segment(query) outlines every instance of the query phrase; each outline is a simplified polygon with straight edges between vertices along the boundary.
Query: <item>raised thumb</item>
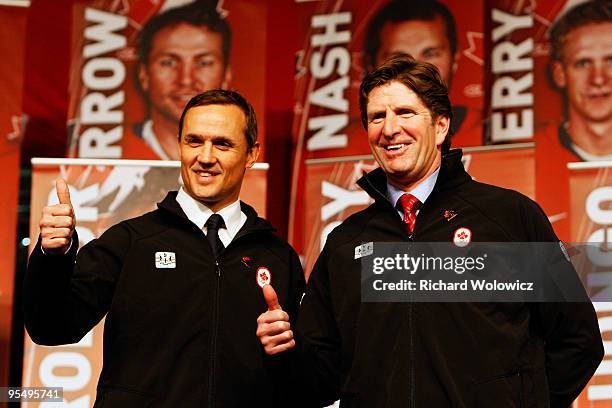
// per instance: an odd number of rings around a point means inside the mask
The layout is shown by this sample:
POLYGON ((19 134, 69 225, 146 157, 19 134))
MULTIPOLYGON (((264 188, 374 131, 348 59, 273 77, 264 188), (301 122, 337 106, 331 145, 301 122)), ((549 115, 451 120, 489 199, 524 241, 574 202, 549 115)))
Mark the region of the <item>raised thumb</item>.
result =
POLYGON ((268 310, 282 310, 282 309, 278 301, 278 298, 276 293, 273 287, 269 284, 268 284, 263 287, 263 294, 265 299, 268 306, 268 310))
POLYGON ((56 190, 60 205, 61 204, 67 204, 71 206, 70 194, 68 186, 66 182, 66 181, 61 178, 60 178, 56 180, 56 190))

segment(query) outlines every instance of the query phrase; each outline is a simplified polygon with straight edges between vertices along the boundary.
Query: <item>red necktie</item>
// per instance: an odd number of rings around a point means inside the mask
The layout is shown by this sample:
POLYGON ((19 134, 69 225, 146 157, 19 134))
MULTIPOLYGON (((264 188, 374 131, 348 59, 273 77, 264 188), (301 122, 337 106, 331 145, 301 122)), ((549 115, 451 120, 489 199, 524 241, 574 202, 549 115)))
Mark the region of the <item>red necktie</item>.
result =
POLYGON ((401 206, 403 210, 404 214, 404 221, 409 235, 412 237, 416 221, 416 212, 420 207, 422 203, 416 197, 411 194, 403 194, 400 198, 398 202, 401 206))

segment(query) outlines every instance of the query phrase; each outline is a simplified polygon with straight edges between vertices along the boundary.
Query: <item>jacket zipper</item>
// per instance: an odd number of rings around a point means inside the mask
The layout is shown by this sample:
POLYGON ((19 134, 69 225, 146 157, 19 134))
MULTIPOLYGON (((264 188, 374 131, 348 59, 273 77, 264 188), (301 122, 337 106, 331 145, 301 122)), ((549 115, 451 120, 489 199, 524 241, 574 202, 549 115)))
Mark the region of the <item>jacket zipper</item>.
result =
POLYGON ((408 404, 410 408, 416 407, 415 384, 415 370, 414 347, 414 303, 411 301, 408 305, 408 313, 409 335, 409 404, 408 404))
POLYGON ((210 357, 210 371, 209 384, 208 407, 213 408, 215 405, 215 373, 216 351, 216 342, 218 334, 219 321, 220 285, 221 271, 218 259, 215 259, 215 265, 216 279, 214 295, 213 330, 211 338, 210 357))
POLYGON ((519 388, 519 408, 520 408, 524 407, 523 398, 523 391, 521 374, 520 369, 516 374, 518 378, 519 388))
MULTIPOLYGON (((215 269, 216 277, 215 290, 213 295, 214 299, 213 305, 214 309, 213 314, 213 330, 211 339, 210 356, 210 373, 209 382, 208 407, 213 408, 215 405, 215 389, 216 383, 215 379, 216 355, 216 348, 219 324, 220 306, 220 289, 221 269, 219 263, 219 259, 215 259, 215 269)), ((238 239, 250 234, 258 232, 257 230, 255 231, 245 231, 236 235, 228 247, 238 239)))
MULTIPOLYGON (((415 362, 414 355, 414 322, 415 306, 413 302, 411 301, 408 306, 409 334, 409 406, 411 408, 415 408, 416 406, 415 362)), ((410 236, 410 241, 415 242, 416 240, 416 222, 415 224, 414 230, 411 238, 410 236)), ((418 214, 422 214, 423 205, 418 214)), ((418 215, 417 218, 418 221, 418 215)))
POLYGON ((408 305, 409 307, 409 339, 409 390, 410 396, 409 407, 412 408, 416 407, 415 384, 414 344, 414 338, 413 315, 413 311, 414 305, 412 302, 408 305))

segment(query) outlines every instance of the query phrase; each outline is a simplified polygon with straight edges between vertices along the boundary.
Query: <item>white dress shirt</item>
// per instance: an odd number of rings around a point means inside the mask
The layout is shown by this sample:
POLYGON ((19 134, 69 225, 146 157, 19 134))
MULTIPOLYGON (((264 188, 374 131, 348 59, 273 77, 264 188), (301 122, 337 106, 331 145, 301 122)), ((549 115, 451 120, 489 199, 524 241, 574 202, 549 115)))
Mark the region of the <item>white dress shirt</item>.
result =
MULTIPOLYGON (((405 191, 401 190, 387 182, 387 197, 392 204, 397 210, 402 220, 404 216, 403 210, 399 206, 399 210, 397 203, 401 196, 406 193, 411 194, 417 198, 423 205, 433 190, 440 171, 440 166, 432 174, 420 183, 411 191, 405 191)), ((419 210, 417 210, 416 214, 418 217, 419 210)))
MULTIPOLYGON (((247 220, 247 216, 241 211, 240 200, 236 201, 217 212, 224 220, 225 227, 218 230, 218 235, 224 246, 227 247, 247 220)), ((207 219, 215 213, 206 206, 193 198, 183 190, 182 186, 178 192, 176 200, 190 221, 191 221, 207 234, 207 229, 205 226, 207 219)))

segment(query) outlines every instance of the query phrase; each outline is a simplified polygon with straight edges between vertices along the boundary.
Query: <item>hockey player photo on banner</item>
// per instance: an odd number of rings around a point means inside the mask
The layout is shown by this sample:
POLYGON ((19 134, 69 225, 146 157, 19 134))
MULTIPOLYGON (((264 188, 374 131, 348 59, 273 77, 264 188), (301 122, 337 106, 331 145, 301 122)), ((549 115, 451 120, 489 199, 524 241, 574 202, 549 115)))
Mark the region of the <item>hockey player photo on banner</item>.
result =
POLYGON ((295 112, 293 129, 294 153, 289 231, 289 238, 299 252, 302 244, 303 203, 299 198, 304 188, 305 160, 371 154, 358 106, 360 82, 364 75, 394 53, 410 53, 416 58, 434 64, 450 88, 454 107, 454 131, 453 146, 478 146, 484 143, 483 130, 484 18, 484 2, 480 0, 466 3, 452 0, 430 1, 395 1, 380 0, 368 3, 354 1, 325 0, 317 2, 299 3, 302 19, 297 23, 303 46, 298 52, 296 62, 295 112))
MULTIPOLYGON (((187 101, 197 94, 210 89, 236 89, 249 99, 257 112, 264 112, 265 46, 266 6, 264 1, 226 0, 201 0, 129 1, 95 0, 75 4, 73 8, 73 36, 70 84, 69 133, 68 153, 70 157, 178 160, 177 135, 180 116, 187 101)), ((260 143, 263 147, 265 115, 261 114, 259 124, 260 143)), ((260 153, 260 161, 266 157, 260 153)))

